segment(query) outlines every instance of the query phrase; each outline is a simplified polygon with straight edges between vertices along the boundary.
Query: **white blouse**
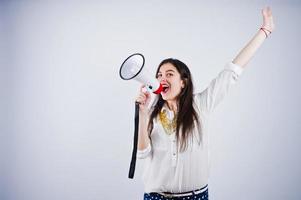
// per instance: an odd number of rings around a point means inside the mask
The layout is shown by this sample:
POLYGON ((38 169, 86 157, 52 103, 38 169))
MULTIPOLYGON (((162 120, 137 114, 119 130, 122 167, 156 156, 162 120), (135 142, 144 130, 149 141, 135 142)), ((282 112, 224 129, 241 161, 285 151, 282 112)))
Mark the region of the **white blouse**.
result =
MULTIPOLYGON (((144 189, 146 193, 155 192, 171 192, 176 193, 181 192, 185 192, 201 188, 208 184, 209 174, 209 154, 208 145, 209 147, 208 126, 209 118, 210 114, 228 92, 229 88, 236 83, 243 70, 243 68, 231 62, 230 62, 225 65, 225 67, 203 92, 194 94, 194 105, 199 117, 200 123, 200 130, 197 126, 193 131, 194 132, 192 140, 188 140, 188 147, 185 152, 181 152, 177 149, 175 132, 170 135, 166 134, 163 127, 158 119, 154 119, 154 124, 151 136, 151 143, 145 150, 138 150, 136 158, 145 159, 143 176, 142 177, 144 184, 144 189)), ((167 112, 169 118, 173 119, 173 112, 168 109, 167 106, 162 106, 167 112)))

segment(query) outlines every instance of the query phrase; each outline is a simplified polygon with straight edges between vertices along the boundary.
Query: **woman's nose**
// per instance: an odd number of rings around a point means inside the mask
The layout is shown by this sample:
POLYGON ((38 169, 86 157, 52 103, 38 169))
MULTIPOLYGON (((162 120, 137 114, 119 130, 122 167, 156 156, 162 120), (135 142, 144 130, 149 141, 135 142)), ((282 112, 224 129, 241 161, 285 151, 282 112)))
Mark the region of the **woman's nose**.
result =
POLYGON ((166 78, 162 76, 162 77, 159 78, 159 80, 160 82, 165 81, 166 81, 166 78))

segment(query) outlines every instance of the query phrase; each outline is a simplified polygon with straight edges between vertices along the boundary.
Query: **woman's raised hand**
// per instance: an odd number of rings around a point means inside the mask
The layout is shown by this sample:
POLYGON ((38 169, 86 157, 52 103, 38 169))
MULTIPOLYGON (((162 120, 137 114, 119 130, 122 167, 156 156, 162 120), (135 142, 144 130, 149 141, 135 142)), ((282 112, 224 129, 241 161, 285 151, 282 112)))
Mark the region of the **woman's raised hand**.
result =
POLYGON ((263 21, 262 27, 268 30, 268 31, 273 32, 275 28, 275 26, 273 20, 272 11, 270 7, 266 7, 262 9, 263 21))

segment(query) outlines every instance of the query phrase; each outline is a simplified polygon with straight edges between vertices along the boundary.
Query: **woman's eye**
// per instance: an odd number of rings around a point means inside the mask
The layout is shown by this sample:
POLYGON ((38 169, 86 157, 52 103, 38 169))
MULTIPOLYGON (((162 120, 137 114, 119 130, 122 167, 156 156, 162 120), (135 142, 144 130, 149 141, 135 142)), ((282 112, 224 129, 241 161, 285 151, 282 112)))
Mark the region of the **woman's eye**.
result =
POLYGON ((167 77, 170 77, 174 74, 169 73, 168 72, 167 77))
POLYGON ((162 74, 158 74, 157 77, 158 78, 162 77, 162 74))

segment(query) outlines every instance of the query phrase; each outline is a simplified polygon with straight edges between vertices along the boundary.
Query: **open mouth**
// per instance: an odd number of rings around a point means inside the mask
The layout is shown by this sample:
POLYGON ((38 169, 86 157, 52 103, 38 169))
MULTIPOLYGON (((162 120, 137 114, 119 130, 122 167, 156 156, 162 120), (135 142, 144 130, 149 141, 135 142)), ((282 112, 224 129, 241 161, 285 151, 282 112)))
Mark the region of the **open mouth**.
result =
POLYGON ((165 94, 169 91, 170 87, 168 85, 164 84, 163 87, 162 93, 165 94))

